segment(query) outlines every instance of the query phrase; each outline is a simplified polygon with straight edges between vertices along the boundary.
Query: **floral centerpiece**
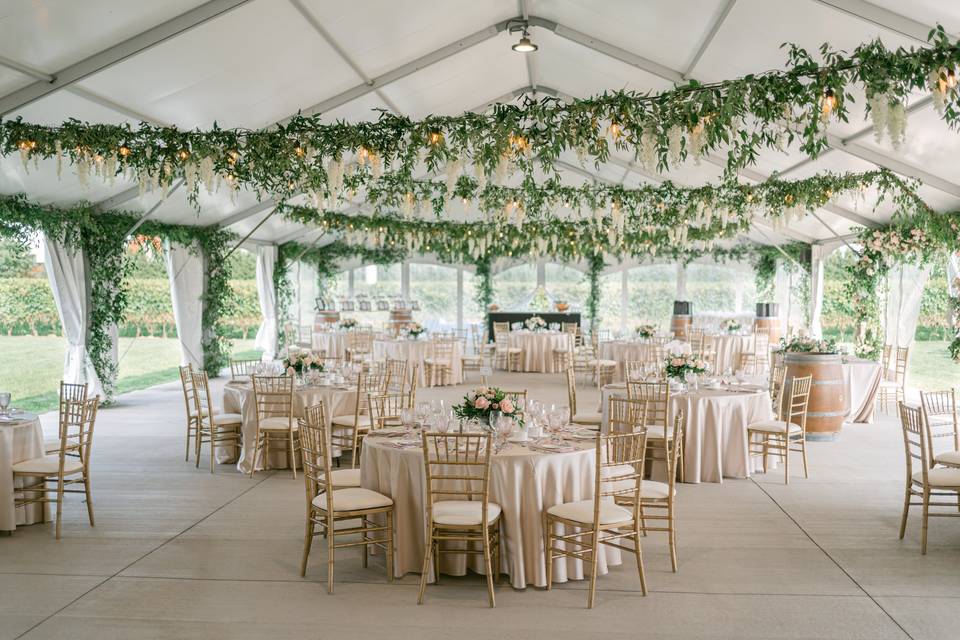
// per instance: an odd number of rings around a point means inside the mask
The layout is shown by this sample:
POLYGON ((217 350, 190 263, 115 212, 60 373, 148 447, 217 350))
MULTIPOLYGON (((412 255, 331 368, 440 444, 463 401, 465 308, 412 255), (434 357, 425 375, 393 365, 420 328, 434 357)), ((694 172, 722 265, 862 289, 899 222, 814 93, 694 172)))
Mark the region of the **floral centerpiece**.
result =
POLYGON ((546 330, 547 324, 545 320, 539 316, 534 315, 524 321, 524 324, 527 329, 531 331, 541 331, 546 330))
POLYGON ((779 350, 786 353, 836 354, 841 352, 834 340, 830 339, 819 339, 807 336, 796 336, 788 340, 784 338, 780 340, 779 350))
POLYGON ((313 355, 308 352, 300 352, 295 354, 289 355, 283 359, 283 365, 288 376, 297 375, 301 380, 308 371, 313 371, 322 372, 324 368, 322 361, 314 359, 313 355))
POLYGON ((666 359, 665 371, 668 378, 684 382, 688 374, 704 374, 707 370, 707 365, 706 361, 691 354, 675 354, 666 359))
POLYGON ((564 300, 557 300, 554 304, 555 310, 560 313, 565 313, 570 307, 569 303, 564 300))
POLYGON ((522 415, 518 413, 511 399, 507 397, 504 391, 495 387, 477 387, 464 396, 463 402, 452 407, 456 416, 462 420, 470 420, 475 419, 488 424, 491 412, 498 411, 514 419, 522 429, 523 425, 522 415))
POLYGON ((358 325, 358 321, 354 318, 345 318, 339 321, 339 328, 343 330, 350 330, 355 329, 358 325))
POLYGON ((734 319, 726 319, 720 322, 720 329, 729 334, 737 333, 741 331, 742 327, 741 323, 734 319))
POLYGON ((421 324, 417 322, 411 322, 404 327, 404 331, 406 336, 411 339, 415 339, 417 338, 426 332, 426 328, 421 324))
POLYGON ((635 329, 635 333, 639 338, 644 339, 650 339, 654 337, 656 333, 657 329, 655 325, 649 324, 644 324, 636 327, 635 329))

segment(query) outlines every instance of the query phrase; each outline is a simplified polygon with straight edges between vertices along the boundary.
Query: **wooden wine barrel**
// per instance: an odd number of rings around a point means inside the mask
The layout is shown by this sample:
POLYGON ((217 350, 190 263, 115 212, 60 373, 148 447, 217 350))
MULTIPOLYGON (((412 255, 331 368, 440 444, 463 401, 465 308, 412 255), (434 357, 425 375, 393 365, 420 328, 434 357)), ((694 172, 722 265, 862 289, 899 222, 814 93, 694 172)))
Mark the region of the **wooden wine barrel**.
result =
POLYGON ((692 326, 692 316, 688 315, 675 315, 672 316, 671 325, 671 330, 677 339, 686 339, 692 326))
POLYGON ((388 325, 391 331, 395 334, 399 332, 401 328, 407 325, 413 321, 413 317, 412 310, 407 308, 402 309, 398 308, 390 310, 388 325))
POLYGON ((318 311, 315 318, 315 328, 320 329, 325 325, 337 324, 340 320, 340 311, 325 310, 323 311, 318 311))
POLYGON ((781 337, 781 323, 779 318, 775 317, 757 317, 754 324, 756 329, 768 328, 770 339, 770 345, 774 346, 778 344, 781 337))
POLYGON ((808 440, 835 440, 838 436, 845 418, 848 412, 842 366, 842 358, 841 354, 787 353, 783 355, 786 368, 786 377, 783 398, 784 405, 788 403, 793 378, 812 375, 812 382, 807 414, 806 429, 808 440))

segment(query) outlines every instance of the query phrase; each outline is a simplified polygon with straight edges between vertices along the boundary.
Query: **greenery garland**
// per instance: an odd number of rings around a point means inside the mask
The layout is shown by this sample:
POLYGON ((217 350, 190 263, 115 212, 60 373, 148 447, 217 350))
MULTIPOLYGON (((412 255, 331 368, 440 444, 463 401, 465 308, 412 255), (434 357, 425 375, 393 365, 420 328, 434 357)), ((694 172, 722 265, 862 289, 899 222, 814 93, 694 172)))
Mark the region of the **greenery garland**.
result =
MULTIPOLYGON (((493 304, 494 296, 494 291, 492 275, 492 262, 489 257, 485 256, 474 262, 475 266, 475 284, 477 297, 484 314, 484 327, 489 326, 489 321, 490 305, 493 304)), ((487 337, 492 340, 492 335, 487 337)))
MULTIPOLYGON (((13 238, 25 243, 41 232, 69 246, 83 250, 91 287, 87 342, 87 352, 103 387, 106 401, 112 401, 118 372, 112 358, 112 327, 123 322, 127 301, 125 280, 131 264, 130 257, 126 251, 129 230, 143 215, 123 212, 98 212, 90 205, 80 205, 72 210, 32 204, 22 195, 0 197, 0 236, 13 238)), ((229 267, 223 259, 227 245, 234 236, 228 232, 212 227, 172 225, 147 220, 138 229, 138 238, 157 237, 191 247, 202 253, 207 284, 204 295, 203 332, 204 369, 215 376, 229 361, 229 345, 218 320, 228 314, 231 300, 228 282, 230 276, 229 267)))
POLYGON ((588 262, 588 270, 585 277, 589 285, 588 296, 586 302, 586 308, 587 314, 590 324, 591 332, 595 332, 599 327, 600 289, 600 275, 605 265, 603 258, 603 254, 598 253, 590 256, 588 262))
POLYGON ((471 162, 480 180, 500 180, 515 168, 527 177, 554 170, 562 154, 570 150, 598 165, 608 159, 612 150, 631 153, 646 169, 663 171, 713 151, 725 151, 727 177, 754 162, 761 149, 783 149, 795 142, 808 157, 816 157, 829 145, 824 132, 830 119, 847 122, 855 95, 866 95, 868 113, 879 136, 888 135, 896 146, 903 141, 907 97, 918 92, 930 92, 940 115, 951 126, 960 120, 955 70, 960 60, 960 50, 940 26, 931 31, 929 47, 887 50, 879 39, 859 45, 849 54, 821 46, 818 61, 806 50, 789 44, 786 68, 714 83, 690 82, 656 94, 620 90, 569 102, 553 98, 525 99, 518 105, 496 105, 490 112, 428 117, 418 121, 382 111, 375 122, 323 124, 320 115, 294 117, 286 123, 262 130, 220 129, 184 131, 170 126, 83 123, 73 119, 55 127, 14 120, 0 122, 0 153, 19 153, 25 164, 40 158, 68 159, 83 183, 94 173, 111 180, 119 174, 140 182, 142 190, 164 188, 181 175, 194 202, 199 184, 212 191, 222 183, 233 189, 242 186, 283 198, 304 191, 335 198, 344 177, 358 171, 378 175, 386 170, 408 177, 423 163, 432 172, 455 173, 471 162))

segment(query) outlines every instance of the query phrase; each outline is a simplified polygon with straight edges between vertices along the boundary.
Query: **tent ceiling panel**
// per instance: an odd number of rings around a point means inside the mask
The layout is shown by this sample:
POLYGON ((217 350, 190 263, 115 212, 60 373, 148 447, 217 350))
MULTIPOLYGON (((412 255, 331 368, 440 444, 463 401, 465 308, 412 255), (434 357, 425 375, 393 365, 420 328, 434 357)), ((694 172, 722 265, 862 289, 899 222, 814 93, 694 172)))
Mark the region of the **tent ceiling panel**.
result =
POLYGON ((477 45, 386 86, 382 90, 405 114, 418 118, 431 114, 457 115, 478 105, 477 87, 482 87, 484 97, 499 96, 527 83, 527 73, 523 58, 510 49, 510 41, 506 35, 500 35, 477 45))
POLYGON ((9 0, 0 6, 0 55, 49 73, 53 73, 91 55, 118 43, 202 4, 204 0, 165 0, 161 2, 117 2, 113 0, 86 0, 79 2, 72 0, 9 0))
MULTIPOLYGON (((607 42, 676 70, 685 70, 699 45, 722 10, 726 0, 693 0, 681 2, 637 2, 633 0, 610 0, 598 3, 580 3, 567 0, 533 0, 529 3, 530 13, 550 19, 579 31, 599 37, 607 42)), ((535 40, 541 37, 543 30, 534 31, 535 40)), ((605 88, 620 88, 620 84, 608 84, 605 88)))
POLYGON ((938 22, 944 26, 948 33, 960 33, 960 4, 947 2, 940 0, 911 0, 907 2, 900 0, 870 0, 870 3, 890 11, 910 18, 926 25, 932 25, 938 22))
POLYGON ((516 2, 509 0, 487 0, 483 2, 472 0, 448 0, 438 3, 423 2, 419 0, 377 0, 361 2, 344 2, 340 0, 300 0, 328 32, 349 54, 352 60, 370 77, 377 77, 400 65, 446 45, 455 40, 516 15, 516 2))
POLYGON ((82 86, 143 112, 184 127, 209 127, 215 121, 224 126, 264 126, 358 83, 359 78, 288 2, 251 2, 83 81, 82 86))
POLYGON ((0 95, 10 93, 31 83, 34 79, 29 76, 13 70, 6 67, 0 66, 0 95))
POLYGON ((916 46, 916 41, 866 22, 817 2, 771 2, 767 0, 738 0, 714 39, 713 43, 694 71, 694 76, 702 80, 715 81, 773 69, 782 69, 786 60, 786 52, 780 48, 784 42, 795 43, 815 55, 822 42, 828 42, 835 49, 851 50, 861 43, 880 37, 888 48, 916 46))
MULTIPOLYGON (((56 163, 52 160, 41 160, 36 167, 33 161, 29 161, 29 169, 25 171, 19 155, 0 158, 0 193, 9 194, 26 193, 30 199, 41 204, 52 204, 65 207, 71 207, 83 202, 97 202, 117 194, 132 185, 119 179, 111 186, 96 176, 90 176, 88 187, 84 188, 74 174, 74 169, 65 163, 62 172, 62 180, 56 177, 56 163)), ((136 206, 123 207, 130 210, 139 210, 136 206)))
POLYGON ((332 123, 341 120, 353 123, 375 120, 379 115, 377 109, 391 111, 390 107, 374 93, 370 93, 322 114, 321 120, 328 123, 332 123))
POLYGON ((62 91, 42 98, 23 107, 11 116, 20 117, 29 122, 53 125, 58 125, 70 118, 74 118, 84 121, 107 123, 128 123, 132 125, 138 124, 138 120, 125 115, 68 91, 62 91))

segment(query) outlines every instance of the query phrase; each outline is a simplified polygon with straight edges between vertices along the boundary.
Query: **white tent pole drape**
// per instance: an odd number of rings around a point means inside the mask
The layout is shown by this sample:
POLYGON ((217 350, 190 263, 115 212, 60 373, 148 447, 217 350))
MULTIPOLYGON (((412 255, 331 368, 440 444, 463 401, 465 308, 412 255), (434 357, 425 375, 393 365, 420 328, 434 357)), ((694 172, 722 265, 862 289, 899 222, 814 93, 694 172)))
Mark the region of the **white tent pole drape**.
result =
POLYGON ((170 284, 172 304, 181 350, 181 365, 191 364, 197 370, 203 369, 204 364, 202 343, 203 333, 202 321, 205 284, 204 259, 197 245, 187 246, 177 243, 165 243, 165 260, 170 284))
POLYGON ((69 248, 57 240, 44 236, 45 250, 45 268, 67 341, 64 363, 63 381, 70 383, 85 383, 89 385, 88 392, 92 395, 104 396, 103 387, 87 351, 87 340, 89 328, 89 286, 82 249, 69 248))
POLYGON ((822 316, 824 292, 824 251, 822 246, 814 245, 811 248, 810 300, 810 322, 809 331, 811 336, 818 338, 822 337, 822 316))
POLYGON ((259 301, 262 317, 262 322, 258 330, 255 340, 255 347, 264 351, 264 356, 268 359, 273 359, 276 354, 278 334, 278 329, 276 311, 276 293, 273 281, 273 275, 278 253, 277 247, 273 245, 259 246, 256 267, 256 278, 259 301))
POLYGON ((912 265, 900 265, 890 270, 887 276, 888 292, 885 316, 885 343, 897 347, 907 347, 912 344, 919 316, 922 295, 931 268, 912 265))

